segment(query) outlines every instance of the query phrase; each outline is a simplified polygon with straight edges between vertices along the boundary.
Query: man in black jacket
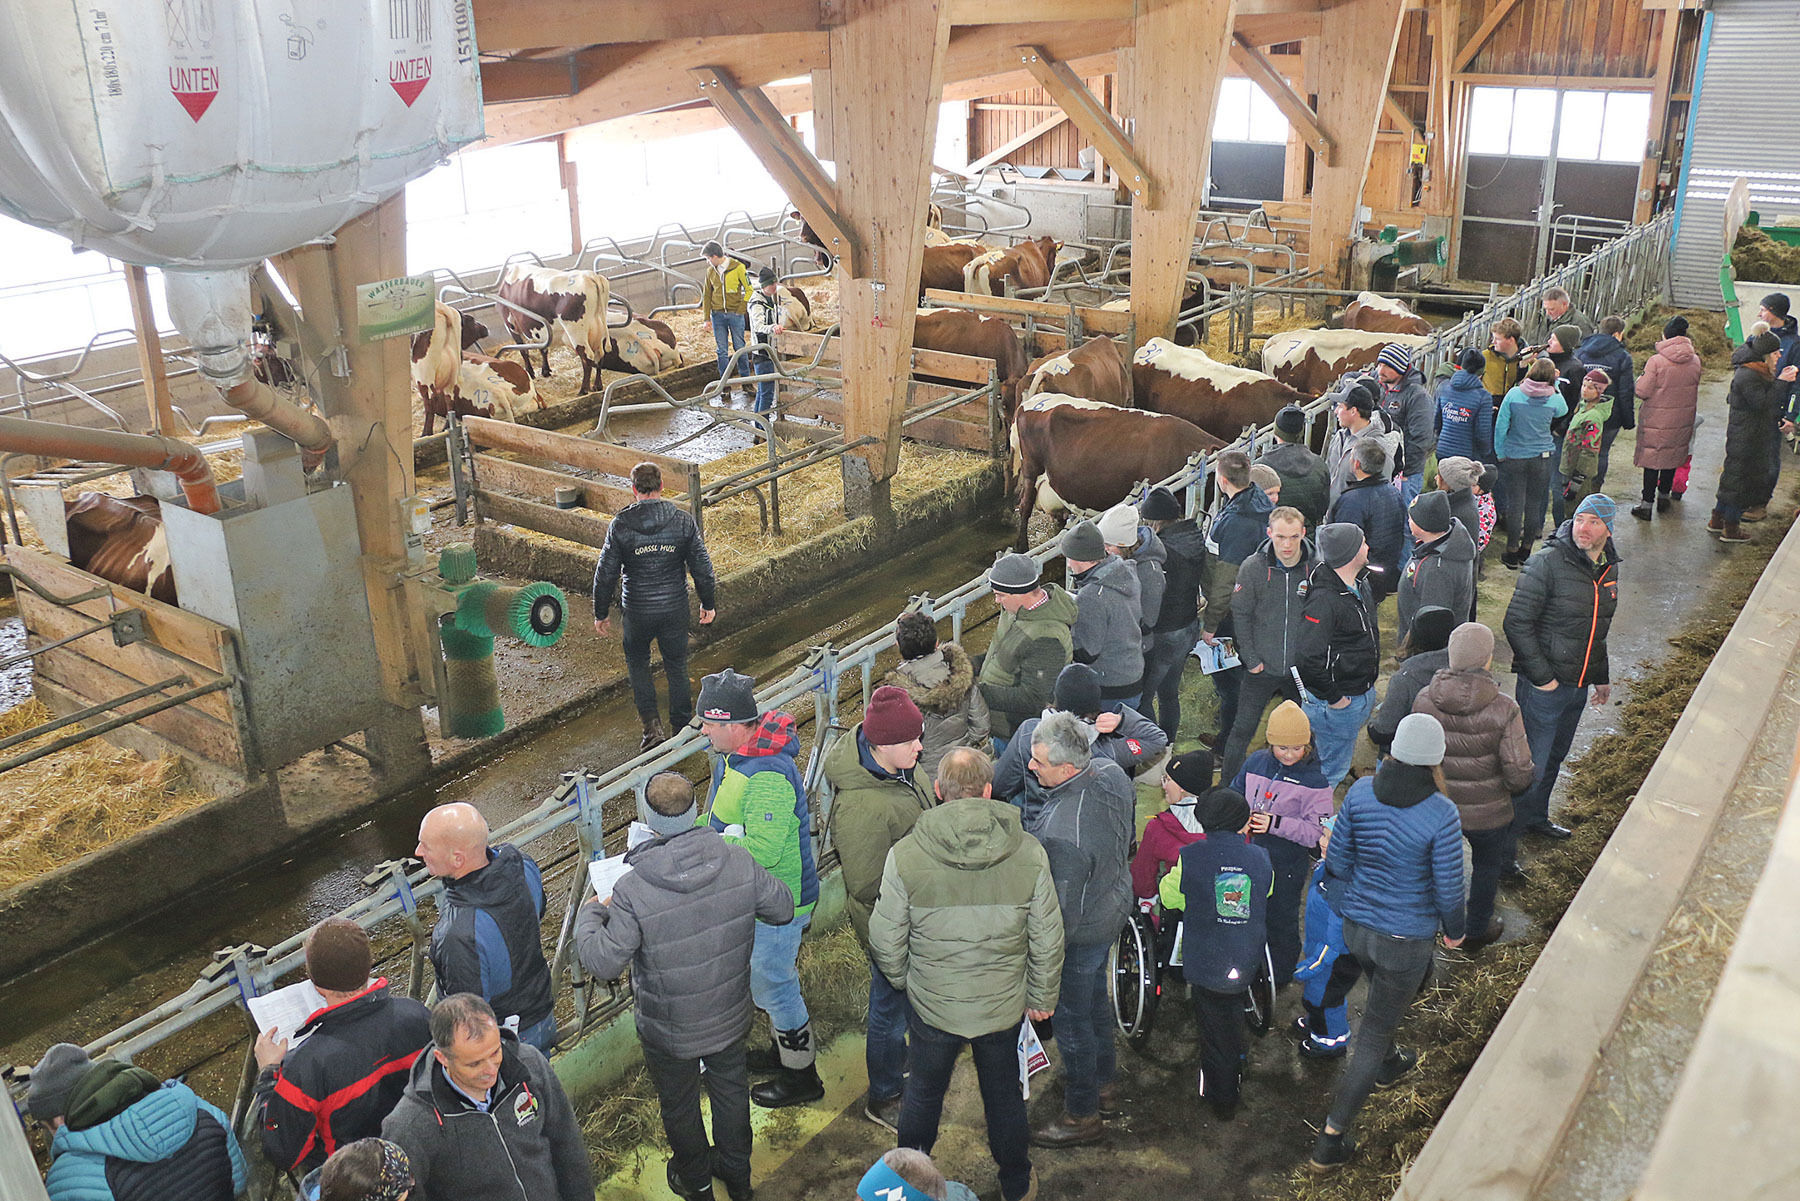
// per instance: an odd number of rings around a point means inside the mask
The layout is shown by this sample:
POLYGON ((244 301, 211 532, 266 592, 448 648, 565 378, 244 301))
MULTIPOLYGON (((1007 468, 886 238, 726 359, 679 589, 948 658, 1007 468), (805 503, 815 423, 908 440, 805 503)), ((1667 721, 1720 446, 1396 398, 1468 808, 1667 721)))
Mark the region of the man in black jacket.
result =
POLYGON ((411 997, 389 995, 386 979, 370 982, 371 954, 367 933, 354 921, 331 917, 310 932, 305 945, 308 977, 327 1004, 295 1031, 263 1031, 253 1049, 260 1069, 254 1092, 264 1153, 280 1169, 304 1174, 319 1166, 338 1149, 360 1139, 379 1136, 382 1121, 399 1101, 411 1066, 430 1038, 429 1010, 411 997), (290 1049, 290 1035, 303 1041, 290 1049))
POLYGON ((1322 523, 1330 498, 1331 485, 1330 470, 1324 459, 1305 446, 1305 413, 1298 405, 1287 405, 1277 413, 1274 423, 1275 445, 1256 462, 1273 468, 1282 479, 1281 497, 1282 503, 1299 510, 1309 530, 1322 523))
POLYGON ((1308 577, 1318 562, 1313 545, 1307 540, 1305 523, 1298 509, 1284 505, 1270 512, 1265 543, 1241 563, 1233 596, 1233 611, 1243 675, 1237 715, 1222 751, 1223 780, 1234 780, 1268 704, 1278 697, 1303 703, 1292 673, 1299 647, 1308 577))
POLYGON ((1370 553, 1360 528, 1344 522, 1322 526, 1316 541, 1321 561, 1309 577, 1295 672, 1304 692, 1303 708, 1310 722, 1321 769, 1333 789, 1348 773, 1356 741, 1372 710, 1380 662, 1379 637, 1374 600, 1365 568, 1370 553))
POLYGON ((1160 540, 1165 553, 1163 596, 1146 662, 1140 710, 1156 722, 1168 738, 1173 738, 1180 724, 1180 687, 1184 665, 1199 633, 1202 592, 1209 559, 1204 537, 1194 519, 1184 516, 1179 500, 1171 490, 1159 486, 1148 493, 1140 506, 1141 517, 1160 540))
POLYGON ((1594 493, 1581 502, 1571 520, 1558 529, 1526 563, 1504 616, 1503 631, 1512 649, 1517 681, 1516 692, 1534 762, 1534 786, 1515 800, 1514 831, 1565 840, 1572 832, 1549 819, 1549 801, 1562 763, 1570 748, 1584 705, 1604 706, 1611 697, 1607 637, 1618 599, 1618 556, 1611 537, 1616 505, 1607 495, 1594 493))
POLYGON ((614 587, 623 575, 621 606, 624 617, 622 640, 634 702, 643 725, 642 749, 651 749, 669 736, 662 725, 656 688, 649 666, 651 641, 660 649, 669 683, 670 730, 680 731, 693 717, 691 684, 687 675, 688 645, 688 599, 686 577, 691 573, 700 602, 699 623, 709 625, 715 617, 715 580, 713 567, 693 515, 661 498, 662 480, 659 466, 646 462, 632 468, 631 484, 634 501, 617 514, 609 526, 595 571, 593 598, 596 631, 603 637, 611 637, 610 609, 614 587))
POLYGON ((1397 587, 1403 542, 1406 536, 1406 513, 1399 493, 1387 478, 1388 456, 1384 445, 1373 439, 1364 439, 1353 447, 1352 478, 1328 512, 1327 523, 1349 523, 1359 527, 1365 539, 1374 603, 1378 604, 1397 587))
POLYGON ((422 821, 416 853, 431 874, 446 881, 429 952, 440 996, 466 991, 484 997, 525 1043, 547 1052, 556 1041, 551 974, 543 956, 540 925, 545 908, 540 869, 535 861, 510 844, 488 847, 488 823, 472 805, 458 802, 433 808, 422 821))

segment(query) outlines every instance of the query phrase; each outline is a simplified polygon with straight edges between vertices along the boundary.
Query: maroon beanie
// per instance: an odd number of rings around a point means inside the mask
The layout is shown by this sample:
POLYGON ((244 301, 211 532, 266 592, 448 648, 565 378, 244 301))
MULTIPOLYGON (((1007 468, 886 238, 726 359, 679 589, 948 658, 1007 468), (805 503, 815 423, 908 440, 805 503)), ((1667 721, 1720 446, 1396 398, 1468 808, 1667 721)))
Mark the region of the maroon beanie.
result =
POLYGON ((306 942, 306 960, 310 979, 317 988, 338 992, 360 992, 367 987, 371 968, 371 953, 368 935, 356 922, 342 918, 329 918, 315 928, 306 942))
POLYGON ((867 742, 873 746, 890 746, 908 743, 922 736, 923 722, 921 713, 905 689, 891 685, 883 685, 875 690, 864 710, 863 731, 867 742))

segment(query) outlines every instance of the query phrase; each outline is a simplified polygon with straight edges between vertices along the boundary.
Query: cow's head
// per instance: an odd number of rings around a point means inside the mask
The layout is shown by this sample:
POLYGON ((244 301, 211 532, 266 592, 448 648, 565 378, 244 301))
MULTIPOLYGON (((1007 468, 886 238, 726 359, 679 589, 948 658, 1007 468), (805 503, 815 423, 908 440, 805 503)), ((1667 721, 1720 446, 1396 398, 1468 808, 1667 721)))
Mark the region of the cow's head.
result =
POLYGON ((490 332, 487 326, 466 312, 460 314, 461 322, 461 349, 466 350, 473 348, 489 336, 490 332))

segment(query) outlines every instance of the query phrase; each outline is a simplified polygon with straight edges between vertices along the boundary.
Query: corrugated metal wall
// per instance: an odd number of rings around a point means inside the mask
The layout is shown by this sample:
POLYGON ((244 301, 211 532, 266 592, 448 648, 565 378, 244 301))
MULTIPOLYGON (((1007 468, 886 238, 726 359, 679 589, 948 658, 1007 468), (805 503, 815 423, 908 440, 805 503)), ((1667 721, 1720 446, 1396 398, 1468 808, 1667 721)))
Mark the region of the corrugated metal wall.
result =
POLYGON ((1800 212, 1800 93, 1793 86, 1793 71, 1800 58, 1800 26, 1793 0, 1716 0, 1702 36, 1702 56, 1687 143, 1687 155, 1677 211, 1677 229, 1672 267, 1672 290, 1677 305, 1722 309, 1719 275, 1726 193, 1736 177, 1747 176, 1751 185, 1751 207, 1765 212, 1800 212))

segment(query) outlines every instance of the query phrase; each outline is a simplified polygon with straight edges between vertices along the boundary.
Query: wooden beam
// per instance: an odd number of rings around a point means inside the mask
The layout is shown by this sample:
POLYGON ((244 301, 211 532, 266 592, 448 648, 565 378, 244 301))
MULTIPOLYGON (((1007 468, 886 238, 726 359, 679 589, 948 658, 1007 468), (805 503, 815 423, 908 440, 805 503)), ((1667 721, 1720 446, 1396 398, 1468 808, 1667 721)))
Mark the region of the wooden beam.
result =
POLYGON ((1309 266, 1324 269, 1328 277, 1343 279, 1345 253, 1350 241, 1361 232, 1355 216, 1361 201, 1404 14, 1404 0, 1350 0, 1324 13, 1322 34, 1311 54, 1320 118, 1338 137, 1338 152, 1332 160, 1315 163, 1309 266))
POLYGON ((739 88, 727 68, 698 66, 689 72, 701 87, 702 93, 744 140, 805 219, 825 242, 827 250, 845 260, 853 275, 861 271, 861 246, 839 214, 839 198, 836 184, 758 87, 739 88))
MULTIPOLYGON (((1657 143, 1660 152, 1666 147, 1667 117, 1673 81, 1673 73, 1681 14, 1676 9, 1661 12, 1655 82, 1652 94, 1649 137, 1657 143)), ((1638 194, 1634 207, 1634 220, 1639 223, 1648 222, 1661 157, 1660 153, 1654 157, 1646 155, 1640 171, 1638 194)))
POLYGON ((1462 72, 1473 60, 1491 37, 1498 27, 1517 5, 1520 0, 1499 0, 1483 20, 1469 40, 1457 52, 1452 65, 1452 74, 1462 72))
POLYGON ((152 432, 170 434, 176 433, 169 383, 153 306, 148 292, 146 268, 128 264, 125 268, 125 281, 137 339, 137 350, 152 432))
POLYGON ((958 26, 1106 20, 1131 21, 1134 10, 1134 0, 948 0, 951 23, 958 26))
POLYGON ((568 133, 558 134, 556 141, 560 182, 565 193, 570 227, 571 251, 579 251, 584 244, 580 214, 579 193, 579 163, 569 156, 568 133))
POLYGON ((1024 45, 1017 47, 1021 61, 1029 73, 1095 146, 1097 151, 1112 160, 1121 173, 1122 180, 1139 203, 1149 210, 1158 207, 1159 195, 1153 175, 1142 165, 1124 132, 1068 65, 1055 59, 1039 46, 1024 45))
POLYGON ((1522 88, 1554 88, 1561 89, 1578 88, 1635 91, 1654 91, 1655 79, 1649 76, 1559 75, 1527 75, 1460 72, 1453 75, 1454 81, 1465 85, 1522 88))
POLYGON ((1397 130, 1412 135, 1416 133, 1418 128, 1416 124, 1402 106, 1390 94, 1383 97, 1383 113, 1394 120, 1397 130))
POLYGON ((1318 155, 1329 160, 1334 152, 1334 142, 1321 126, 1314 111, 1294 90, 1286 77, 1254 43, 1235 31, 1227 48, 1231 60, 1274 102, 1290 123, 1298 129, 1307 145, 1318 155))
POLYGON ((475 0, 474 25, 476 44, 484 54, 542 47, 580 47, 600 43, 638 43, 795 32, 821 32, 827 27, 828 5, 816 0, 761 0, 754 4, 720 4, 713 0, 658 0, 653 4, 598 4, 585 0, 475 0))
MULTIPOLYGON (((726 128, 726 122, 713 105, 704 101, 693 101, 674 108, 615 119, 569 130, 577 145, 589 139, 605 142, 639 142, 677 137, 726 128)), ((811 84, 767 86, 762 89, 780 114, 785 118, 814 110, 814 90, 811 84)), ((821 153, 816 156, 825 160, 829 155, 821 153)), ((815 141, 818 130, 815 123, 815 141)))
POLYGON ((489 105, 515 103, 572 96, 580 91, 579 57, 571 54, 563 58, 533 59, 520 58, 482 61, 480 68, 483 103, 489 105))
POLYGON ((1136 94, 1130 102, 1138 160, 1153 173, 1165 191, 1154 210, 1137 198, 1132 213, 1131 310, 1136 319, 1135 335, 1139 343, 1153 336, 1171 337, 1186 279, 1198 208, 1209 155, 1214 112, 1232 30, 1233 0, 1140 0, 1135 21, 1132 75, 1136 94))
MULTIPOLYGON (((1034 79, 1021 68, 993 74, 980 75, 954 82, 947 81, 941 99, 945 101, 975 100, 983 97, 1017 91, 1034 86, 1034 79)), ((1117 51, 1107 51, 1099 54, 1084 55, 1064 60, 1079 77, 1086 78, 1110 74, 1116 71, 1117 51)))
POLYGON ((842 0, 843 23, 829 34, 829 65, 835 81, 832 120, 839 157, 839 194, 845 223, 865 239, 864 254, 855 268, 840 258, 839 270, 846 436, 851 442, 872 434, 880 441, 856 452, 867 464, 874 489, 872 500, 878 518, 887 510, 887 482, 897 470, 902 417, 907 403, 908 367, 916 315, 915 295, 925 242, 923 221, 950 39, 949 13, 943 0, 842 0))
POLYGON ((1026 145, 1070 119, 1066 112, 1058 112, 1051 116, 1044 118, 970 163, 963 173, 970 176, 978 175, 984 168, 1002 160, 1008 155, 1026 145))
POLYGON ((1267 46, 1317 37, 1322 27, 1322 15, 1316 11, 1292 14, 1264 14, 1238 15, 1234 21, 1234 31, 1242 34, 1252 45, 1267 46))

